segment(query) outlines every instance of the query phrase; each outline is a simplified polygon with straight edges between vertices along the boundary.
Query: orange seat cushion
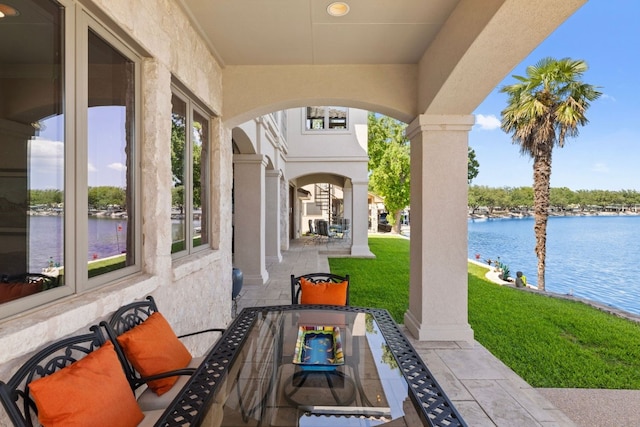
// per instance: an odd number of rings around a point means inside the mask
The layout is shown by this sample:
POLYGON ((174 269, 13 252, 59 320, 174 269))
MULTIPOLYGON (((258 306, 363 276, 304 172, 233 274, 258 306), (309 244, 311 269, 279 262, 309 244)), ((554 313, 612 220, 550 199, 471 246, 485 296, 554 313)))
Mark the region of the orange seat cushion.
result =
MULTIPOLYGON (((138 372, 145 377, 187 367, 193 357, 178 338, 162 314, 155 312, 139 325, 121 335, 117 339, 127 358, 138 372)), ((177 380, 178 376, 174 376, 147 382, 149 387, 157 394, 161 395, 170 390, 177 380)))
POLYGON ((137 403, 111 342, 106 342, 103 346, 74 363, 50 375, 31 382, 29 388, 38 409, 38 419, 43 426, 52 427, 78 427, 91 426, 95 427, 136 426, 141 422, 144 416, 137 403))
POLYGON ((344 281, 339 283, 328 283, 322 282, 318 283, 314 283, 304 278, 300 278, 301 293, 300 302, 302 304, 345 305, 346 305, 347 288, 348 282, 344 281))

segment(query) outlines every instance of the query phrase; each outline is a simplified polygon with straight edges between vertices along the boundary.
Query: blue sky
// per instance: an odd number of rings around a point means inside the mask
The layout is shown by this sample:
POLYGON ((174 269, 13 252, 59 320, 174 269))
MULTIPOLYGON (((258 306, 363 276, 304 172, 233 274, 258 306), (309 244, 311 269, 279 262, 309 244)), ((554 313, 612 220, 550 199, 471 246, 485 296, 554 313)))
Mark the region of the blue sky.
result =
POLYGON ((588 189, 618 190, 627 189, 640 190, 640 85, 638 75, 640 67, 640 26, 636 23, 640 12, 640 0, 590 0, 567 20, 506 77, 475 111, 476 123, 469 135, 469 144, 475 151, 480 167, 478 176, 471 185, 486 185, 492 187, 509 187, 532 186, 532 159, 521 155, 518 146, 512 144, 510 136, 500 129, 500 113, 506 105, 507 97, 498 90, 504 86, 516 82, 512 75, 526 75, 525 68, 545 57, 581 59, 587 62, 589 69, 583 78, 585 82, 599 87, 604 96, 593 102, 587 113, 588 124, 581 128, 578 137, 568 140, 564 147, 553 149, 551 187, 567 187, 573 190, 588 189))
MULTIPOLYGON (((90 142, 88 148, 88 186, 126 186, 126 157, 124 153, 125 137, 124 132, 125 114, 124 107, 114 106, 90 108, 88 112, 88 134, 90 142)), ((42 129, 37 137, 29 141, 30 156, 30 189, 63 189, 64 185, 64 148, 63 115, 49 117, 41 122, 42 129)))

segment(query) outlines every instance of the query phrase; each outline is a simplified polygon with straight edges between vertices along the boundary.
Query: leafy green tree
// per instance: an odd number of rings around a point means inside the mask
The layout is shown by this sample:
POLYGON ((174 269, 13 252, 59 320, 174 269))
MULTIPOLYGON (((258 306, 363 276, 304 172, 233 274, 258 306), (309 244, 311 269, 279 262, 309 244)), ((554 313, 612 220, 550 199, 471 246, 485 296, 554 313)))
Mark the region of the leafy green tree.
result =
POLYGON ((185 202, 186 204, 184 188, 186 178, 184 175, 185 166, 186 128, 186 118, 179 114, 173 112, 172 117, 171 146, 171 160, 173 185, 172 194, 172 206, 180 208, 180 213, 184 212, 185 202))
MULTIPOLYGON (((399 368, 399 367, 393 353, 390 348, 387 344, 382 344, 381 346, 382 352, 381 361, 384 363, 389 366, 389 368, 393 371, 399 368)), ((400 375, 399 371, 397 375, 400 375)))
POLYGON ((390 214, 389 222, 392 226, 392 232, 399 233, 400 217, 401 211, 410 204, 410 146, 404 132, 406 124, 386 116, 378 116, 369 112, 368 119, 368 145, 369 163, 368 168, 370 172, 369 183, 371 190, 381 196, 384 200, 385 207, 390 214))
POLYGON ((97 187, 89 187, 88 192, 88 206, 91 208, 104 210, 111 206, 112 207, 117 207, 126 210, 126 192, 124 188, 112 186, 99 186, 97 187))
POLYGON ((580 206, 581 211, 588 210, 589 205, 594 205, 595 203, 593 197, 592 191, 588 190, 579 190, 576 192, 577 202, 580 206))
POLYGON ((511 194, 512 205, 517 208, 521 209, 523 208, 528 209, 532 207, 534 198, 533 193, 532 187, 518 187, 512 189, 511 194))
POLYGON ((171 143, 171 161, 174 186, 184 185, 185 150, 186 138, 186 121, 185 117, 179 114, 173 113, 172 116, 171 143))
POLYGON ((478 195, 477 186, 470 186, 468 190, 468 206, 471 210, 471 214, 474 214, 481 205, 480 204, 478 195))
POLYGON ((202 124, 194 121, 193 126, 194 137, 198 143, 194 142, 192 145, 193 167, 193 207, 200 207, 202 203, 201 200, 201 192, 203 185, 201 172, 202 154, 202 142, 204 137, 203 134, 202 124))
POLYGON ((550 188, 550 206, 556 207, 562 210, 568 209, 569 205, 575 204, 576 200, 577 200, 575 194, 569 188, 565 187, 559 188, 550 188))
POLYGON ((627 208, 631 208, 635 206, 636 205, 640 204, 640 192, 633 190, 622 190, 621 193, 622 199, 624 200, 624 204, 627 208))
POLYGON ((470 147, 468 147, 468 183, 470 184, 474 178, 478 176, 479 170, 479 163, 476 158, 476 154, 474 150, 470 147))
POLYGON ((469 205, 472 209, 474 213, 479 208, 484 206, 488 208, 491 212, 495 206, 494 201, 495 197, 491 194, 494 190, 486 186, 473 186, 469 188, 469 205))
POLYGON ((184 211, 184 203, 185 197, 184 190, 184 186, 180 185, 176 185, 171 189, 172 201, 172 206, 179 207, 181 215, 184 211))
POLYGON ((51 206, 62 203, 64 196, 63 192, 57 189, 51 189, 41 190, 35 189, 30 191, 29 200, 29 204, 34 205, 44 205, 51 206))
POLYGON ((538 259, 537 283, 540 290, 545 290, 546 234, 548 216, 552 151, 555 146, 563 147, 566 139, 578 136, 578 127, 589 123, 585 114, 591 102, 602 94, 593 86, 582 82, 581 78, 588 68, 587 63, 581 60, 544 58, 534 65, 527 67, 526 76, 514 76, 518 83, 502 87, 501 92, 508 94, 508 105, 502 112, 502 129, 506 132, 512 134, 512 142, 520 147, 521 154, 533 157, 534 195, 534 211, 536 243, 535 251, 538 259))

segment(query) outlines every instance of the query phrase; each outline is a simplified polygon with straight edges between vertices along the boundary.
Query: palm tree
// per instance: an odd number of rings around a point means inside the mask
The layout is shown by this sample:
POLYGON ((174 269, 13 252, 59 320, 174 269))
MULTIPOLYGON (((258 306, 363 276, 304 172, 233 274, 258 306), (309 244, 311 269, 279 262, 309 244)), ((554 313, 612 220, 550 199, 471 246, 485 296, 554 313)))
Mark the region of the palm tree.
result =
POLYGON ((527 67, 526 76, 512 76, 520 82, 503 87, 500 91, 508 94, 508 105, 502 112, 501 128, 508 133, 512 133, 512 142, 520 147, 521 154, 531 156, 533 160, 533 169, 534 211, 536 243, 538 289, 545 291, 546 232, 548 216, 552 151, 554 146, 563 147, 566 138, 578 136, 578 126, 583 126, 588 123, 585 114, 591 102, 602 94, 593 86, 582 82, 581 77, 589 68, 583 60, 544 58, 534 65, 527 67))

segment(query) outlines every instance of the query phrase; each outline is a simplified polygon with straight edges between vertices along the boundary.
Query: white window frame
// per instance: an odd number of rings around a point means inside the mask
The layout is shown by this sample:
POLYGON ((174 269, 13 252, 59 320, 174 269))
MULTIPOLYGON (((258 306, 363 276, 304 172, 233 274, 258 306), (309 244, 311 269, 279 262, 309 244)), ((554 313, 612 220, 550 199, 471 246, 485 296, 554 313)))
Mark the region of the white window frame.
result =
MULTIPOLYGON (((76 34, 78 45, 83 47, 78 56, 82 61, 79 68, 82 72, 77 75, 78 81, 83 81, 82 85, 77 85, 78 112, 79 122, 77 127, 78 135, 73 141, 87 141, 88 87, 88 67, 81 64, 88 64, 87 53, 88 31, 91 30, 102 38, 121 54, 134 63, 134 78, 135 82, 134 105, 134 125, 132 159, 129 164, 135 167, 132 186, 128 191, 133 191, 133 209, 134 215, 129 225, 134 227, 134 264, 111 272, 88 278, 88 268, 80 262, 76 271, 83 290, 95 288, 121 278, 141 271, 142 244, 141 197, 140 143, 141 139, 141 80, 142 57, 136 54, 134 50, 118 38, 96 19, 84 11, 80 16, 78 29, 76 34)), ((88 202, 88 156, 86 144, 77 144, 76 176, 77 206, 75 211, 78 216, 75 223, 78 228, 75 245, 78 251, 75 259, 81 260, 83 254, 88 253, 88 202)))

